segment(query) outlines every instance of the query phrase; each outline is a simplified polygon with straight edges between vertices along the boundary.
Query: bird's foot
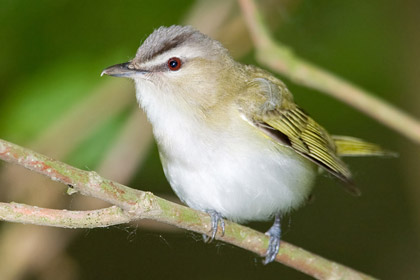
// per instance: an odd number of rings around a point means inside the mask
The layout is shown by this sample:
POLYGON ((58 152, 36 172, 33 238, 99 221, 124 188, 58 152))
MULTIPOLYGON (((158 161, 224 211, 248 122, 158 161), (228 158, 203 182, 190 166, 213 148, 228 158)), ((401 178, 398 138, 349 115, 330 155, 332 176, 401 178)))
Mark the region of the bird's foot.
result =
POLYGON ((211 219, 211 224, 210 235, 203 235, 203 238, 206 243, 208 243, 214 240, 215 237, 219 227, 219 223, 222 231, 221 237, 222 236, 223 236, 225 232, 225 225, 224 220, 222 215, 216 211, 212 210, 207 210, 206 212, 210 215, 211 219))
POLYGON ((274 224, 272 226, 265 234, 269 236, 270 237, 269 242, 264 261, 263 262, 265 265, 275 260, 276 257, 279 251, 280 244, 281 238, 281 227, 280 218, 278 214, 275 218, 274 224))

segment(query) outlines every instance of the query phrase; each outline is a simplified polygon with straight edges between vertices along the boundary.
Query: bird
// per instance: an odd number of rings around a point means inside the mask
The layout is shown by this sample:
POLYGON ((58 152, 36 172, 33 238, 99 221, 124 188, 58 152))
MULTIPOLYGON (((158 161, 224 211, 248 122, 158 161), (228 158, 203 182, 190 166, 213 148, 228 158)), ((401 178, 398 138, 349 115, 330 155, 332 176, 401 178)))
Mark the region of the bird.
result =
POLYGON ((234 60, 222 44, 190 26, 173 25, 155 29, 139 47, 134 58, 127 62, 108 67, 100 74, 133 79, 135 84, 137 101, 146 114, 152 126, 165 176, 177 196, 191 208, 209 213, 211 220, 211 228, 207 239, 213 241, 220 227, 223 235, 225 228, 224 219, 240 223, 274 219, 274 223, 266 233, 269 237, 269 242, 263 263, 267 264, 275 260, 281 241, 281 217, 292 210, 297 209, 307 201, 313 189, 315 179, 321 169, 339 179, 350 193, 357 195, 361 193, 354 183, 350 170, 342 160, 342 156, 381 156, 389 154, 379 146, 354 137, 330 135, 327 131, 294 102, 293 95, 282 81, 269 72, 256 66, 243 64, 234 60))

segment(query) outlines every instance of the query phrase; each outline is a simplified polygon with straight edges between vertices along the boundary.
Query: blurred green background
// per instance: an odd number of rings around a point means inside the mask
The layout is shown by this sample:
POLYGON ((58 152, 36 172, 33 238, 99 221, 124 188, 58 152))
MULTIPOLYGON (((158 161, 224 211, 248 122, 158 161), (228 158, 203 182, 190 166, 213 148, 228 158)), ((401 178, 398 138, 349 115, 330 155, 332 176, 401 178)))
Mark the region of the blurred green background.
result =
MULTIPOLYGON (((154 29, 162 25, 190 23, 222 41, 240 61, 255 64, 253 49, 235 1, 94 1, 66 0, 20 1, 2 0, 0 6, 0 138, 22 145, 87 170, 96 170, 102 175, 132 187, 150 191, 174 200, 173 194, 162 172, 156 148, 151 138, 150 128, 135 102, 133 85, 128 81, 99 76, 106 66, 126 61, 133 57, 138 46, 154 29)), ((407 139, 350 107, 318 92, 300 86, 280 77, 286 82, 300 105, 331 133, 361 137, 398 152, 400 156, 395 159, 347 159, 363 195, 356 199, 343 191, 339 183, 326 176, 319 176, 314 194, 315 200, 283 221, 284 240, 320 255, 382 279, 420 279, 420 169, 420 148, 407 139)), ((163 225, 142 221, 137 224, 90 230, 70 230, 0 223, 0 279, 309 279, 309 277, 279 264, 262 265, 258 257, 241 249, 218 242, 204 244, 199 235, 179 230, 163 225)), ((300 56, 370 91, 420 119, 420 60, 418 53, 420 46, 420 2, 413 0, 331 1, 273 1, 259 1, 271 30, 279 41, 289 46, 300 56)), ((62 209, 92 209, 106 205, 93 199, 66 195, 64 187, 23 169, 1 162, 0 167, 0 200, 6 202, 14 201, 38 206, 62 209)), ((254 223, 252 227, 265 231, 271 223, 254 223)))

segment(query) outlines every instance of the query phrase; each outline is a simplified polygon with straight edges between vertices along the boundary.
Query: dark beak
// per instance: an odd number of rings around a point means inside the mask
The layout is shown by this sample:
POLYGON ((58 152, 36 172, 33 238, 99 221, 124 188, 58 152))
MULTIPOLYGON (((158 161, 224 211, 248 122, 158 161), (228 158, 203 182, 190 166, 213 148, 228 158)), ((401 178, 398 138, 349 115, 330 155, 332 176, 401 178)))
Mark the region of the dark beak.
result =
POLYGON ((131 78, 135 76, 137 74, 143 74, 149 71, 132 69, 129 68, 130 62, 125 62, 127 63, 118 64, 111 66, 107 68, 102 71, 101 76, 106 75, 117 77, 124 77, 131 78))

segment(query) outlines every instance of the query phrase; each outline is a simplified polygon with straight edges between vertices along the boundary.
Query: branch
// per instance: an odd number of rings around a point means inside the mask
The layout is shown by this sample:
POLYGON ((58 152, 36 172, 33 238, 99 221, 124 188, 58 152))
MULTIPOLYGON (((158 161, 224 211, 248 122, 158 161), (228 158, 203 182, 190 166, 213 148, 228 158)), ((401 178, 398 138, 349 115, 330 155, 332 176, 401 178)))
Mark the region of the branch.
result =
MULTIPOLYGON (((11 221, 65 227, 78 227, 105 226, 120 223, 124 223, 134 219, 150 219, 176 226, 188 230, 203 234, 208 234, 210 227, 210 217, 205 213, 188 208, 160 198, 148 192, 132 189, 101 177, 93 171, 84 171, 6 141, 0 139, 0 159, 8 162, 17 164, 72 187, 74 191, 106 201, 120 208, 114 207, 92 211, 72 211, 44 209, 18 204, 0 204, 0 219, 11 221), (96 219, 87 226, 83 221, 91 215, 96 219), (101 217, 101 215, 106 216, 110 215, 115 217, 101 217), (8 212, 8 219, 3 215, 8 212), (30 215, 23 218, 22 215, 30 215)), ((319 279, 340 279, 344 278, 355 279, 372 279, 371 277, 311 253, 286 242, 282 241, 276 261, 282 263, 319 279)), ((223 236, 219 233, 215 238, 263 256, 268 245, 268 237, 261 233, 254 230, 226 220, 226 230, 223 236)))
POLYGON ((119 207, 113 206, 103 209, 88 211, 73 211, 49 209, 26 205, 12 202, 13 203, 0 203, 0 220, 19 223, 40 225, 45 226, 51 226, 65 228, 90 228, 105 227, 130 222, 130 216, 125 213, 119 207))
POLYGON ((395 107, 376 97, 371 93, 355 86, 348 82, 296 56, 289 48, 282 44, 274 41, 265 24, 262 16, 260 12, 257 8, 253 0, 239 0, 245 20, 247 24, 256 48, 256 52, 257 60, 262 64, 284 75, 293 81, 326 93, 354 107, 391 128, 415 142, 420 144, 420 121, 395 107))

